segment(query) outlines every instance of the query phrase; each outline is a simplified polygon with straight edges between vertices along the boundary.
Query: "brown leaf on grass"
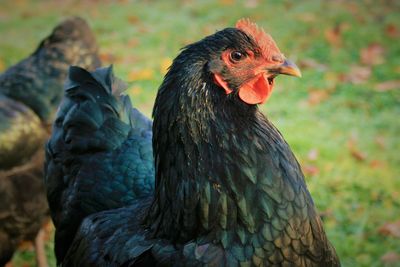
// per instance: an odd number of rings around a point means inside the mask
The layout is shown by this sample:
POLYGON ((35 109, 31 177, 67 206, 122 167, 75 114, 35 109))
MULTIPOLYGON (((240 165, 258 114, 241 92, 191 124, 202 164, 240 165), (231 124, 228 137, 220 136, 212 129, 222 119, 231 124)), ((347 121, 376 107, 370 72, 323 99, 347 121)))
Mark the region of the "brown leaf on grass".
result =
POLYGON ((368 66, 363 66, 353 65, 350 69, 348 73, 342 75, 341 80, 345 82, 349 82, 355 84, 362 84, 368 81, 370 77, 372 72, 370 67, 368 66))
POLYGON ((219 0, 219 3, 225 6, 229 6, 234 4, 234 0, 219 0))
POLYGON ((260 0, 246 0, 244 4, 246 6, 244 7, 250 8, 254 8, 258 7, 258 6, 260 2, 260 0))
POLYGON ((356 148, 352 148, 351 150, 350 148, 350 152, 353 157, 357 160, 360 161, 365 161, 367 156, 366 155, 366 154, 360 151, 355 149, 356 148))
POLYGON ((400 33, 400 32, 395 24, 388 24, 387 26, 386 24, 385 31, 386 35, 392 38, 396 38, 399 37, 400 33))
POLYGON ((377 84, 374 89, 377 91, 381 92, 392 91, 390 90, 400 89, 400 80, 389 80, 391 81, 387 81, 380 83, 377 84))
POLYGON ((0 71, 1 73, 4 69, 5 71, 5 64, 1 58, 0 61, 0 71))
POLYGON ((350 138, 347 144, 349 150, 352 157, 357 160, 360 161, 365 161, 367 157, 366 153, 363 152, 359 150, 357 146, 357 142, 356 137, 355 138, 354 136, 350 138))
POLYGON ((129 17, 128 15, 128 19, 127 17, 129 23, 132 24, 137 24, 139 21, 140 23, 140 21, 139 17, 134 15, 130 15, 129 17))
POLYGON ((340 46, 342 41, 341 38, 339 28, 335 27, 336 28, 330 29, 325 30, 325 37, 329 44, 336 47, 340 46))
POLYGON ((384 162, 377 160, 372 160, 369 164, 372 169, 379 169, 384 167, 384 162))
POLYGON ((384 47, 381 44, 377 43, 371 43, 366 47, 360 50, 360 60, 362 64, 370 65, 370 66, 384 63, 385 61, 384 55, 385 51, 384 47))
POLYGON ((341 35, 344 28, 345 24, 341 23, 337 23, 333 28, 329 28, 325 29, 324 34, 325 38, 331 46, 338 47, 340 47, 342 43, 342 37, 341 35))
POLYGON ((114 63, 116 60, 116 56, 111 53, 101 53, 99 54, 100 60, 104 63, 114 63))
POLYGON ((381 257, 381 261, 385 264, 390 265, 395 264, 400 262, 400 255, 393 251, 389 251, 381 257))
POLYGON ((302 69, 311 69, 321 71, 325 71, 329 68, 326 65, 319 62, 313 59, 309 58, 306 58, 299 61, 299 67, 302 69))
POLYGON ((400 238, 400 220, 399 220, 395 222, 388 222, 381 226, 378 230, 378 232, 382 235, 389 236, 393 237, 400 238))
POLYGON ((317 175, 320 171, 318 167, 314 165, 306 164, 307 165, 303 165, 302 169, 305 175, 308 176, 313 176, 317 175))
POLYGON ((309 91, 309 96, 307 100, 308 105, 310 106, 314 106, 324 101, 330 97, 330 92, 327 90, 320 90, 317 89, 309 91))
POLYGON ((319 153, 318 149, 313 148, 313 149, 310 150, 307 155, 308 160, 313 161, 317 160, 317 159, 319 155, 319 153))

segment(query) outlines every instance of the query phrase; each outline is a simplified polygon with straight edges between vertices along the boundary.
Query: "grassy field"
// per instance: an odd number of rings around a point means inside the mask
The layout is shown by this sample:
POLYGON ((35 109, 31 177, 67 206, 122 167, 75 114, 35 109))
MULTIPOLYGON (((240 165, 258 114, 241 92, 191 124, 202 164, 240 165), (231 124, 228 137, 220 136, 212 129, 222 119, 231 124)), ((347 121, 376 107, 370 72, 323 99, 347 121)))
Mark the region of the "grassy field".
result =
MULTIPOLYGON (((150 116, 156 92, 166 68, 182 46, 228 26, 233 26, 236 20, 242 17, 249 17, 270 32, 283 52, 301 66, 304 78, 278 77, 272 98, 261 108, 280 130, 291 146, 301 163, 306 174, 308 186, 318 208, 322 213, 329 238, 335 246, 344 266, 400 266, 400 224, 389 224, 400 220, 400 43, 400 1, 259 1, 253 0, 187 1, 34 1, 14 0, 0 2, 0 68, 5 69, 29 54, 62 18, 71 15, 79 15, 87 19, 97 36, 102 56, 106 64, 114 63, 117 75, 131 83, 129 91, 135 105, 150 116)), ((29 250, 18 253, 13 262, 13 266, 33 266, 33 253, 29 250)), ((48 243, 48 255, 53 267, 52 242, 48 243)))

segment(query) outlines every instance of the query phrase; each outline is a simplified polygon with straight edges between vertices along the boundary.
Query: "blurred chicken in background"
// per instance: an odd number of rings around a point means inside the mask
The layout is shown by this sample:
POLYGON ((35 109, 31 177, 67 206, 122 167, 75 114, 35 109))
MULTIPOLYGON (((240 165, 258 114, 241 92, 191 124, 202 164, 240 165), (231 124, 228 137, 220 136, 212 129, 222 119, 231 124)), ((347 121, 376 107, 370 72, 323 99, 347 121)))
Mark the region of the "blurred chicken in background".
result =
POLYGON ((41 228, 48 216, 48 208, 43 183, 44 142, 48 138, 50 129, 48 124, 52 119, 63 93, 63 84, 70 65, 76 65, 91 69, 95 69, 100 66, 96 41, 94 35, 85 21, 77 17, 73 17, 56 26, 51 34, 43 40, 33 54, 10 68, 0 75, 0 266, 4 265, 11 260, 13 253, 22 241, 34 241, 38 266, 42 267, 47 265, 44 249, 43 234, 41 228))

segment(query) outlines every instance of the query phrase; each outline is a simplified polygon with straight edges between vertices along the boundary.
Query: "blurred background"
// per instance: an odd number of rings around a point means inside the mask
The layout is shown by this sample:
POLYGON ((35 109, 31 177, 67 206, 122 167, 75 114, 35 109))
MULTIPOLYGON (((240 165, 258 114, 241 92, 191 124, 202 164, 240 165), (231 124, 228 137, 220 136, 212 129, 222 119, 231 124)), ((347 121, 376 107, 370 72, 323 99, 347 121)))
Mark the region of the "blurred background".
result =
MULTIPOLYGON (((344 266, 400 266, 400 30, 400 1, 376 1, 372 0, 346 1, 259 1, 255 0, 239 1, 231 0, 207 1, 100 1, 90 0, 80 1, 66 0, 54 1, 2 0, 0 4, 0 71, 4 70, 30 54, 55 25, 68 16, 79 15, 87 20, 95 33, 99 44, 101 57, 105 64, 114 64, 116 74, 129 83, 129 93, 135 106, 150 116, 156 93, 168 66, 182 47, 226 27, 233 27, 238 18, 248 17, 271 34, 286 57, 295 61, 303 72, 303 79, 284 77, 277 78, 275 90, 269 101, 260 108, 279 129, 293 149, 303 168, 311 194, 323 218, 328 236, 336 248, 344 266)), ((14 258, 12 266, 34 266, 34 254, 31 247, 25 245, 14 258)), ((47 244, 47 253, 51 266, 55 265, 52 247, 52 232, 50 229, 47 244)))

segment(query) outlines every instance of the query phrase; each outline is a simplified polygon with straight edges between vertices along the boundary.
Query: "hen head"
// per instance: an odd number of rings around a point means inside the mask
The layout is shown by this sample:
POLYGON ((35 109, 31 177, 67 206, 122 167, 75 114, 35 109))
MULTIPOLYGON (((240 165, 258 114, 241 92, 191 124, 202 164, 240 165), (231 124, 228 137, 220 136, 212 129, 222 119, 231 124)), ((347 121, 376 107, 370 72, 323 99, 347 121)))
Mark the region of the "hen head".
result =
POLYGON ((218 55, 220 56, 209 62, 209 69, 213 75, 215 83, 221 87, 227 95, 237 91, 239 98, 247 104, 260 104, 265 102, 271 94, 274 84, 274 78, 279 74, 285 74, 300 77, 301 75, 300 71, 296 65, 285 58, 270 35, 266 33, 254 23, 247 19, 242 19, 237 22, 235 30, 239 32, 236 37, 234 44, 229 46, 218 55))

